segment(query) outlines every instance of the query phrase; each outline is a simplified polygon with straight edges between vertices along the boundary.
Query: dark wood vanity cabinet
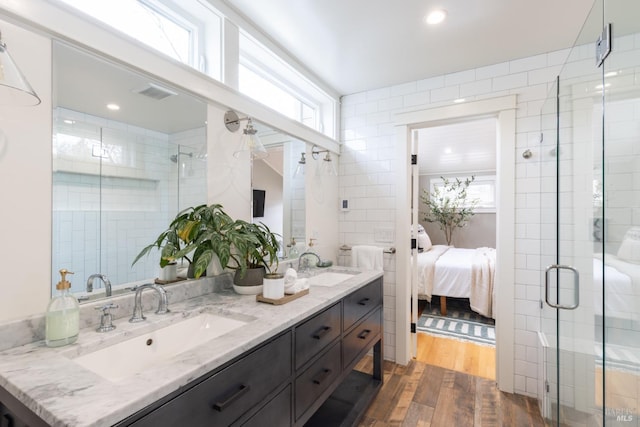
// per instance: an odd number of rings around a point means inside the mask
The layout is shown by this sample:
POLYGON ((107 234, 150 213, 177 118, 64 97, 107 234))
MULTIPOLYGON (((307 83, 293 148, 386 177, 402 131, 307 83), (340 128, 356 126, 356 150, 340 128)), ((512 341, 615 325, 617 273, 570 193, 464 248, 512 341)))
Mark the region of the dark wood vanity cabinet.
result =
POLYGON ((382 277, 360 288, 333 305, 313 315, 198 382, 190 385, 122 422, 117 425, 150 426, 156 427, 184 425, 194 426, 271 426, 278 427, 312 425, 325 427, 355 424, 377 392, 382 382, 382 277), (354 365, 373 347, 374 372, 369 374, 352 371, 354 365))
POLYGON ((151 427, 189 425, 194 426, 230 425, 243 416, 248 410, 257 406, 267 398, 282 384, 290 378, 292 369, 291 351, 292 339, 292 332, 287 332, 250 352, 232 364, 203 380, 129 425, 138 427, 147 426, 151 427))
MULTIPOLYGON (((382 277, 360 288, 331 306, 313 315, 211 372, 168 395, 116 424, 120 426, 152 427, 199 426, 346 426, 354 425, 364 412, 382 384, 382 338, 383 334, 382 301, 382 277), (373 373, 364 373, 352 370, 356 363, 373 348, 373 373)), ((38 427, 48 425, 6 391, 0 387, 0 427, 38 427)))

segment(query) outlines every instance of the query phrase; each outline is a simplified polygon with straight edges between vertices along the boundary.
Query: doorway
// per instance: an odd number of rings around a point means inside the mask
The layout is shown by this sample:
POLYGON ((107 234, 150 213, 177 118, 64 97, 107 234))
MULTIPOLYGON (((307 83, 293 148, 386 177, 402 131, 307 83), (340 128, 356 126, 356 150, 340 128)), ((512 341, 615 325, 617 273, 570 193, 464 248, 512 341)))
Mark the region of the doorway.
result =
MULTIPOLYGON (((400 173, 397 191, 400 207, 396 221, 396 234, 398 241, 411 241, 411 229, 410 225, 412 193, 410 156, 414 130, 435 126, 441 124, 491 117, 495 119, 497 124, 496 173, 496 194, 501 195, 496 201, 496 222, 501 225, 496 229, 496 248, 498 256, 496 263, 495 281, 500 298, 496 303, 496 317, 497 321, 496 338, 497 345, 496 360, 496 380, 500 389, 507 392, 514 392, 514 340, 513 329, 514 313, 513 308, 514 292, 513 288, 514 276, 514 251, 515 161, 515 117, 516 99, 514 95, 400 114, 396 116, 398 147, 401 152, 399 169, 400 173)), ((414 301, 413 313, 417 311, 417 298, 412 298, 411 277, 418 273, 412 267, 410 246, 398 245, 397 252, 397 277, 398 287, 396 291, 396 359, 397 363, 408 363, 413 354, 411 324, 412 301, 414 301)))
POLYGON ((417 311, 412 312, 412 322, 417 324, 412 356, 419 361, 492 379, 495 379, 495 329, 493 307, 493 276, 495 272, 496 246, 496 209, 497 121, 495 117, 471 117, 444 123, 435 123, 430 126, 413 130, 413 151, 416 161, 413 169, 412 186, 417 182, 417 191, 412 191, 411 205, 417 212, 417 248, 417 281, 411 286, 416 290, 410 298, 418 298, 417 311), (486 266, 487 280, 477 280, 481 266, 486 266), (484 285, 484 292, 477 292, 484 285), (444 224, 456 224, 448 228, 444 224), (429 199, 433 206, 430 210, 429 199))

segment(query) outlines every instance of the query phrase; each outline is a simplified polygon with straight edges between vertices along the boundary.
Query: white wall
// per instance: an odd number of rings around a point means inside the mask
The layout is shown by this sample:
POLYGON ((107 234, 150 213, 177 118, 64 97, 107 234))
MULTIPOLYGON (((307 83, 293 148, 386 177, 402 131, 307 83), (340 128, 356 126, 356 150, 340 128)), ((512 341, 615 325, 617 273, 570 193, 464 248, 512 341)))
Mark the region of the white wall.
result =
MULTIPOLYGON (((338 254, 336 249, 339 245, 338 226, 338 176, 316 176, 316 169, 323 161, 321 155, 315 161, 311 154, 312 147, 307 143, 307 164, 305 174, 305 215, 306 219, 305 228, 307 241, 303 244, 305 249, 308 245, 310 237, 316 239, 312 250, 318 254, 323 260, 330 260, 336 264, 338 254)), ((334 154, 331 159, 336 165, 336 171, 341 161, 341 157, 334 154)))
POLYGON ((33 107, 0 106, 0 228, 0 257, 7 267, 0 285, 0 321, 45 311, 50 298, 51 244, 51 97, 51 45, 50 40, 0 20, 2 37, 15 61, 23 72, 42 101, 40 105, 33 107))
MULTIPOLYGON (((516 147, 513 157, 516 167, 516 264, 515 283, 506 285, 515 287, 515 374, 514 383, 516 393, 537 396, 537 350, 536 333, 539 321, 539 263, 540 252, 539 229, 540 216, 539 195, 539 167, 535 159, 527 161, 520 155, 527 147, 535 152, 538 146, 540 106, 547 95, 549 84, 556 76, 567 55, 566 50, 440 76, 346 96, 342 105, 342 140, 344 144, 341 164, 340 197, 350 198, 352 209, 340 216, 340 242, 385 245, 378 242, 376 230, 387 228, 393 223, 396 213, 395 178, 398 165, 394 114, 450 105, 454 99, 461 98, 471 101, 515 94, 517 98, 517 124, 516 147)), ((385 333, 385 357, 393 360, 395 353, 395 305, 395 260, 391 260, 385 267, 384 305, 385 333)))
POLYGON ((284 211, 283 202, 283 177, 265 163, 264 161, 254 162, 253 169, 253 189, 265 190, 265 197, 264 216, 254 218, 254 222, 262 222, 268 226, 273 232, 283 236, 283 215, 284 211))

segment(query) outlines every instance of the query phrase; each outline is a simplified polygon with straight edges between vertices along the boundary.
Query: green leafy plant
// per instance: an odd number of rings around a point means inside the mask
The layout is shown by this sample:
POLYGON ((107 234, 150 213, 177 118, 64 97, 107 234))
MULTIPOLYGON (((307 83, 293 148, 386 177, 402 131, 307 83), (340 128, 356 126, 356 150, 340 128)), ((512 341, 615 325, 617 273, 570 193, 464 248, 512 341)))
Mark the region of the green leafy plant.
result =
POLYGON ((480 200, 476 199, 470 200, 467 191, 472 182, 475 180, 475 175, 463 180, 456 178, 452 180, 442 177, 443 182, 443 186, 436 186, 432 192, 424 190, 420 200, 427 206, 428 210, 424 215, 423 219, 428 222, 435 222, 439 224, 440 229, 444 232, 447 245, 451 244, 454 231, 458 228, 464 227, 470 218, 475 214, 474 210, 480 200))
POLYGON ((167 229, 160 234, 154 242, 143 249, 134 260, 132 265, 155 248, 159 249, 161 254, 160 261, 161 267, 182 258, 188 260, 193 267, 193 277, 198 278, 204 273, 215 254, 218 257, 222 266, 239 269, 243 275, 248 265, 244 257, 238 255, 251 251, 260 244, 259 237, 250 233, 243 221, 234 221, 223 209, 219 204, 203 205, 188 208, 178 213, 167 229))
POLYGON ((264 267, 267 274, 272 274, 276 272, 279 265, 278 252, 280 244, 277 233, 273 233, 265 223, 250 223, 243 221, 238 221, 241 225, 242 232, 246 235, 253 237, 249 243, 238 250, 238 255, 242 257, 241 263, 249 268, 255 268, 264 267))

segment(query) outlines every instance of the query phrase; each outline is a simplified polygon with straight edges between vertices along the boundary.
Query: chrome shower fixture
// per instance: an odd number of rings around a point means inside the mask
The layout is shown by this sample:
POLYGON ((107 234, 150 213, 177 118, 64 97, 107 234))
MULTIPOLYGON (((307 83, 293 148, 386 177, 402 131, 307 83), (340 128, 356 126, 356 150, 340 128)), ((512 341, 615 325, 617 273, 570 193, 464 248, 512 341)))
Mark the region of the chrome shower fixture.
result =
POLYGON ((175 163, 177 163, 178 159, 179 156, 182 155, 187 156, 191 158, 193 157, 193 153, 191 152, 179 152, 176 154, 174 154, 170 156, 170 160, 175 163))

